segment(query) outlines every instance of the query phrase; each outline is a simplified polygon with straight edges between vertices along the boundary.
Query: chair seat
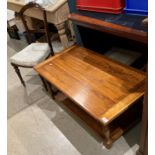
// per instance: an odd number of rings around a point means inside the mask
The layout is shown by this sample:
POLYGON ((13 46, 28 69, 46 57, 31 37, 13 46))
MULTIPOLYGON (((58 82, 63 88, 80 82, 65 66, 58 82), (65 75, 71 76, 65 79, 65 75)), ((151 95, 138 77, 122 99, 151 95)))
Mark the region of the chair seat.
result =
POLYGON ((42 61, 46 59, 50 53, 50 49, 47 43, 33 43, 31 44, 16 54, 10 58, 11 63, 18 65, 30 67, 32 67, 42 61))

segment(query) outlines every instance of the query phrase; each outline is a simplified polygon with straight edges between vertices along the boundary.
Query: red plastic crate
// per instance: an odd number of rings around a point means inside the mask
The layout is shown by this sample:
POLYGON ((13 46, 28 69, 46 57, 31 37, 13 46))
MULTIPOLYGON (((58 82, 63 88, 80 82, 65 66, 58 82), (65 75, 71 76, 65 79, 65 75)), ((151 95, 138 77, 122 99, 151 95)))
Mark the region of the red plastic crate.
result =
POLYGON ((123 12, 123 8, 125 7, 125 0, 77 0, 77 4, 76 5, 78 9, 83 10, 93 11, 98 12, 102 12, 109 13, 118 14, 123 12))

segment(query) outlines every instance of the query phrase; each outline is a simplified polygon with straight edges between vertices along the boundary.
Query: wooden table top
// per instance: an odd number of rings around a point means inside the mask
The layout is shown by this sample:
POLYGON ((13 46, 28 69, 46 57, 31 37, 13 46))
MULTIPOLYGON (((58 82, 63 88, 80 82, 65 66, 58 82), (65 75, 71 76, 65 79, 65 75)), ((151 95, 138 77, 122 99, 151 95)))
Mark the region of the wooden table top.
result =
MULTIPOLYGON (((57 1, 53 6, 52 4, 45 6, 46 11, 49 12, 53 12, 57 10, 59 8, 65 3, 67 3, 67 0, 57 0, 57 1)), ((23 0, 7 0, 7 3, 11 3, 17 5, 24 6, 26 3, 27 2, 29 1, 23 0)))
POLYGON ((122 113, 137 100, 144 95, 144 89, 145 77, 146 79, 145 73, 127 66, 123 65, 104 56, 84 48, 76 46, 74 46, 57 55, 34 67, 38 73, 63 92, 80 107, 88 113, 97 120, 105 125, 111 122, 111 121, 122 113))

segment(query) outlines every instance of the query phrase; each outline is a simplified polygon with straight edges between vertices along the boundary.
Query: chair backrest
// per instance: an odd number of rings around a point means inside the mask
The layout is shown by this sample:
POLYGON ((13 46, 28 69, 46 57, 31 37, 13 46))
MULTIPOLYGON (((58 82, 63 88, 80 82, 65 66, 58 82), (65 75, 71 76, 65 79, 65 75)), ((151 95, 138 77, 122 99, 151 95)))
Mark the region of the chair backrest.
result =
POLYGON ((51 51, 51 55, 53 56, 54 55, 53 48, 51 42, 49 31, 48 27, 47 18, 46 12, 44 8, 38 4, 34 2, 31 2, 27 4, 22 7, 19 13, 19 14, 21 18, 25 28, 27 32, 28 38, 28 42, 31 43, 33 42, 32 35, 32 34, 37 33, 41 33, 45 34, 46 38, 46 40, 49 46, 51 51), (26 10, 31 9, 31 8, 35 8, 42 12, 43 19, 44 25, 44 29, 42 29, 30 30, 27 23, 25 19, 25 15, 24 14, 26 10))

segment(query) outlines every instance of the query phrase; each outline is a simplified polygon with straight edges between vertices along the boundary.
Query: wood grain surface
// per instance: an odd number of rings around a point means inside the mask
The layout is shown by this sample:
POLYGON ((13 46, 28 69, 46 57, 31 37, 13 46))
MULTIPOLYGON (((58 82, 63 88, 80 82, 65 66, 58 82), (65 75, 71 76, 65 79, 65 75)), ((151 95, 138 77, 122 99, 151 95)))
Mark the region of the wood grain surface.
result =
POLYGON ((121 114, 137 101, 140 98, 144 95, 144 85, 146 76, 143 72, 121 64, 106 57, 84 48, 76 46, 72 47, 67 49, 61 53, 34 67, 38 73, 63 92, 73 101, 86 112, 94 118, 99 121, 104 125, 110 124, 109 123, 121 114))
POLYGON ((69 19, 73 21, 76 24, 81 26, 90 28, 104 32, 112 34, 118 36, 126 38, 137 41, 148 44, 147 43, 148 41, 148 36, 147 32, 141 31, 143 30, 138 30, 124 26, 116 24, 115 24, 98 19, 97 19, 90 17, 85 16, 74 13, 73 13, 69 15, 69 19))

